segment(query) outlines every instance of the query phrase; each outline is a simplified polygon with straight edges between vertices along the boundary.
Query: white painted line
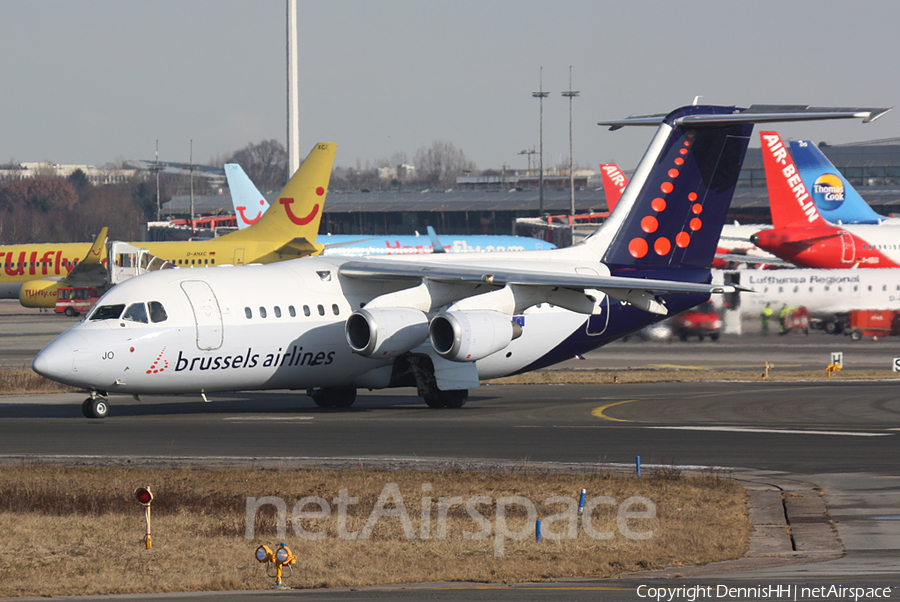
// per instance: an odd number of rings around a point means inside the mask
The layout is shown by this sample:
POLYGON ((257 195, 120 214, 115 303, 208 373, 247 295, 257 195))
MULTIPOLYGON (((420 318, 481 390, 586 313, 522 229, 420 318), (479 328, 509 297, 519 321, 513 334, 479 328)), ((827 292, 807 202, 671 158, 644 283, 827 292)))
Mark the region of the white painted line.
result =
POLYGON ((675 430, 710 431, 727 432, 763 433, 768 434, 793 434, 816 435, 851 436, 864 437, 874 437, 891 435, 893 433, 883 433, 836 431, 796 430, 780 429, 770 429, 743 427, 694 426, 652 426, 644 428, 654 429, 675 430))
POLYGON ((305 421, 310 421, 315 418, 312 416, 278 417, 254 416, 225 417, 223 420, 244 422, 257 421, 280 421, 284 422, 305 421))

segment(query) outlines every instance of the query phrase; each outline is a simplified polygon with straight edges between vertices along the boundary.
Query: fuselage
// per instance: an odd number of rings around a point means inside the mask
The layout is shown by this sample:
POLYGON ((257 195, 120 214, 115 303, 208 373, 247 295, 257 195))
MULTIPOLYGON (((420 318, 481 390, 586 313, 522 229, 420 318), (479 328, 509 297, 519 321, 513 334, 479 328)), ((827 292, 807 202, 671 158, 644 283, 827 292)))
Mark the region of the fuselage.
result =
MULTIPOLYGON (((415 285, 346 278, 337 273, 345 258, 312 257, 263 266, 227 267, 203 271, 202 282, 190 270, 168 270, 146 274, 122 283, 106 294, 87 318, 61 335, 35 358, 35 369, 44 374, 51 369, 55 379, 85 388, 124 393, 183 393, 233 390, 332 387, 382 388, 390 386, 393 360, 364 357, 352 352, 343 333, 348 316, 376 297, 415 285)), ((524 333, 500 351, 476 362, 478 378, 494 378, 561 361, 599 346, 665 316, 655 316, 602 295, 596 315, 579 314, 544 303, 528 308, 518 317, 524 333)), ((673 313, 701 301, 709 295, 681 294, 671 296, 673 313)), ((527 253, 538 263, 549 252, 527 253)), ((431 353, 428 342, 412 352, 431 353)), ((518 252, 491 256, 519 257, 518 252)))
MULTIPOLYGON (((804 306, 814 315, 823 317, 856 310, 900 310, 900 269, 870 270, 851 270, 786 269, 782 270, 739 270, 741 285, 754 291, 740 294, 740 312, 749 317, 756 317, 767 303, 774 307, 785 305, 792 307, 804 306)), ((714 272, 714 282, 721 282, 723 272, 714 272)))

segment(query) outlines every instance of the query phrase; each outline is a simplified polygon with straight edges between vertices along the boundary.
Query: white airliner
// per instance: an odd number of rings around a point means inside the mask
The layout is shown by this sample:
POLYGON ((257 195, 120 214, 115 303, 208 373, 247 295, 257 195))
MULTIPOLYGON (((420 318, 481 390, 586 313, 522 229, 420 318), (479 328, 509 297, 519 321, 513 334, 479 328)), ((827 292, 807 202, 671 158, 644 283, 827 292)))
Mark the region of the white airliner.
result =
POLYGON ((735 287, 710 284, 710 267, 754 123, 858 117, 870 122, 886 111, 882 109, 829 109, 802 107, 687 106, 665 115, 633 117, 600 125, 656 125, 658 130, 614 212, 594 234, 573 247, 544 251, 485 254, 437 254, 385 259, 312 257, 269 265, 205 270, 164 270, 128 280, 105 295, 87 318, 55 339, 33 359, 33 369, 44 376, 92 391, 82 406, 86 417, 104 417, 108 411, 107 394, 180 393, 269 389, 307 389, 317 405, 343 407, 353 404, 358 388, 415 387, 430 407, 461 407, 478 381, 533 370, 582 354, 708 299, 710 293, 733 292, 735 287))
MULTIPOLYGON (((805 306, 814 318, 821 320, 825 329, 832 333, 841 322, 840 315, 855 310, 900 310, 900 269, 860 270, 798 269, 780 270, 740 270, 740 286, 752 289, 753 293, 741 293, 740 312, 747 317, 757 317, 768 302, 776 311, 783 305, 794 307, 805 306)), ((713 282, 723 282, 725 272, 715 271, 713 282)))

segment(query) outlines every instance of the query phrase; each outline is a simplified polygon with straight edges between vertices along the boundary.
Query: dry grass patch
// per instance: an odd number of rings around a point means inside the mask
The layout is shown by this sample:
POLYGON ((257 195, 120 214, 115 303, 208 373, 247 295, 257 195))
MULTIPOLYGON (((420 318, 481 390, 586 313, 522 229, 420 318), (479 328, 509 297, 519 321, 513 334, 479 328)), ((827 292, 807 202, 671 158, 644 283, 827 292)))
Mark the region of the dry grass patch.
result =
MULTIPOLYGON (((716 477, 688 478, 670 470, 639 479, 608 474, 578 475, 444 472, 293 470, 191 470, 127 468, 0 467, 0 595, 9 596, 187 591, 266 588, 273 582, 252 557, 256 546, 286 541, 300 559, 289 585, 307 588, 437 581, 519 582, 578 576, 605 577, 629 571, 706 563, 739 557, 746 551, 749 532, 744 491, 736 482, 716 477), (576 504, 581 487, 587 489, 587 497, 608 496, 592 511, 591 527, 605 539, 588 537, 580 520, 570 524, 570 516, 544 526, 544 541, 536 544, 527 507, 502 501, 515 495, 533 501, 538 517, 546 521, 576 504), (277 534, 279 526, 274 506, 261 506, 252 525, 255 535, 246 540, 247 497, 273 496, 286 502, 285 539, 277 534), (143 549, 144 515, 131 495, 135 487, 150 484, 154 490, 152 550, 143 549), (293 506, 304 496, 319 496, 331 507, 330 517, 291 519, 293 506), (637 495, 653 502, 654 518, 623 517, 616 511, 626 500, 637 495), (502 539, 503 556, 497 556, 497 534, 504 520, 509 531, 522 533, 523 540, 502 539), (344 519, 337 515, 340 492, 358 502, 349 504, 344 519), (325 535, 318 541, 298 536, 300 529, 325 535), (651 533, 647 539, 632 539, 622 533, 651 533), (373 510, 380 507, 389 515, 372 519, 373 510), (356 539, 340 538, 340 532, 356 533, 356 539), (553 495, 570 499, 567 503, 549 500, 553 495), (372 525, 370 537, 363 539, 367 523, 372 525), (468 511, 467 502, 474 504, 477 516, 468 511), (470 539, 472 532, 487 536, 482 539, 470 539)), ((647 510, 643 501, 629 508, 633 513, 647 510)), ((308 505, 298 510, 319 511, 319 505, 308 505)))
POLYGON ((10 369, 0 369, 0 394, 12 395, 69 392, 77 391, 78 389, 47 379, 30 370, 10 369))

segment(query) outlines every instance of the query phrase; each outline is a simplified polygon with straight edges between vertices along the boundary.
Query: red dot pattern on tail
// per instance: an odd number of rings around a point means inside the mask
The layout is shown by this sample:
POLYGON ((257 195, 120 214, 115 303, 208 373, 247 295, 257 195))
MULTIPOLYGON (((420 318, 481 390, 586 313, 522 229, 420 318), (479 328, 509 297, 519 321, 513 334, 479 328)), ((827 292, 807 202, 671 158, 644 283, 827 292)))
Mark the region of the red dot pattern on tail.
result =
MULTIPOLYGON (((670 181, 665 181, 659 186, 663 196, 655 198, 651 201, 651 209, 658 214, 664 212, 667 206, 667 202, 664 197, 674 191, 674 184, 670 181)), ((636 237, 631 240, 628 246, 629 252, 634 258, 643 258, 649 252, 650 244, 646 239, 636 237)), ((653 241, 652 248, 657 255, 664 256, 672 250, 672 243, 668 238, 660 236, 653 241)), ((659 224, 657 216, 649 215, 641 219, 641 229, 648 234, 652 234, 658 230, 659 224)), ((675 245, 680 248, 686 248, 689 244, 692 236, 684 230, 675 235, 675 245)), ((691 211, 696 216, 700 215, 703 210, 702 204, 694 202, 698 199, 697 193, 692 191, 688 195, 688 200, 692 202, 691 211)), ((693 134, 688 134, 683 146, 679 151, 679 155, 687 155, 692 144, 693 134)), ((694 232, 702 229, 702 220, 697 217, 693 217, 688 224, 689 229, 694 232)), ((670 180, 675 180, 680 174, 680 170, 676 168, 670 168, 667 173, 670 180)), ((684 164, 684 158, 680 156, 673 160, 674 164, 679 167, 684 164)))

